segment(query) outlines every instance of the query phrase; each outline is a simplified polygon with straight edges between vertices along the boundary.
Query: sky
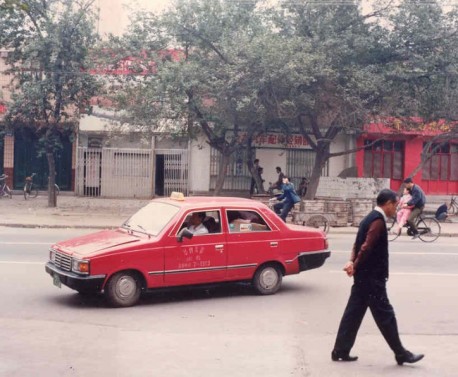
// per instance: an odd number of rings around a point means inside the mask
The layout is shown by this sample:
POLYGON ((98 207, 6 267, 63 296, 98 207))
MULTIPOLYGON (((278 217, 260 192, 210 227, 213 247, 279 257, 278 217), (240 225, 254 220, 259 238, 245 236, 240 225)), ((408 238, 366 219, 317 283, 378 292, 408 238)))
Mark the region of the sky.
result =
MULTIPOLYGON (((173 0, 95 0, 100 10, 99 32, 103 35, 109 33, 120 35, 125 31, 129 23, 129 16, 134 10, 143 9, 156 12, 160 12, 172 5, 173 0)), ((373 0, 363 0, 364 5, 363 8, 367 8, 373 0)), ((325 2, 334 1, 332 0, 315 0, 325 2)), ((269 0, 273 2, 282 0, 269 0)), ((341 0, 333 0, 336 1, 343 1, 341 0)))
POLYGON ((100 10, 99 32, 103 35, 108 33, 112 33, 116 35, 121 35, 126 29, 129 23, 129 16, 134 10, 143 9, 156 12, 160 12, 168 6, 170 6, 172 2, 171 0, 96 0, 97 5, 100 10))
MULTIPOLYGON (((117 35, 121 35, 126 29, 129 23, 129 14, 138 9, 144 9, 149 11, 160 12, 173 4, 173 0, 96 0, 96 4, 100 10, 100 21, 98 26, 100 34, 103 35, 110 33, 117 35)), ((374 1, 378 2, 381 0, 363 0, 362 4, 363 12, 369 12, 374 1)), ((448 4, 456 4, 458 0, 439 0, 445 6, 448 4)), ((344 0, 314 0, 326 3, 334 1, 346 1, 344 0)), ((272 2, 277 2, 282 0, 268 0, 272 2)), ((295 0, 299 2, 303 0, 295 0)), ((423 0, 426 2, 429 0, 423 0)))

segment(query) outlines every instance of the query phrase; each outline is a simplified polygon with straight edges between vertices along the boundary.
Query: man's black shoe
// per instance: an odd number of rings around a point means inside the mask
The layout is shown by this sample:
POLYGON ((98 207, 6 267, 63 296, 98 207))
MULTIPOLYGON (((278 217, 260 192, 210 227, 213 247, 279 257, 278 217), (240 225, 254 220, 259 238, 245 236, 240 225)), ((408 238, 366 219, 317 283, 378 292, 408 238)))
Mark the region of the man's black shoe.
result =
POLYGON ((421 360, 424 356, 423 354, 413 354, 413 353, 409 351, 405 351, 403 354, 395 355, 396 360, 398 365, 403 365, 403 363, 415 363, 421 360))
POLYGON ((359 358, 356 356, 350 356, 349 353, 344 352, 332 351, 331 357, 333 361, 343 361, 350 362, 355 361, 359 358))
POLYGON ((417 239, 420 235, 421 234, 418 233, 414 234, 415 235, 411 238, 413 239, 417 239))

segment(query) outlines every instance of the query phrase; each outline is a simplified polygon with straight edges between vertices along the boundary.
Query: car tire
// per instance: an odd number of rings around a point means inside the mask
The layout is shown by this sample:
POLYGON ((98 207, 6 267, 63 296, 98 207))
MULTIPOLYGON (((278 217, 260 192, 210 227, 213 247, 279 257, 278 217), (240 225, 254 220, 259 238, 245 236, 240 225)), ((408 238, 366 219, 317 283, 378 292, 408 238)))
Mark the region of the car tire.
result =
POLYGON ((253 278, 253 286, 257 292, 262 295, 269 295, 274 294, 280 289, 282 281, 282 273, 279 267, 273 264, 267 264, 258 268, 253 278))
POLYGON ((109 280, 105 288, 105 292, 106 298, 109 304, 114 307, 127 307, 135 305, 139 300, 141 293, 141 283, 137 274, 127 271, 122 271, 113 275, 109 280))

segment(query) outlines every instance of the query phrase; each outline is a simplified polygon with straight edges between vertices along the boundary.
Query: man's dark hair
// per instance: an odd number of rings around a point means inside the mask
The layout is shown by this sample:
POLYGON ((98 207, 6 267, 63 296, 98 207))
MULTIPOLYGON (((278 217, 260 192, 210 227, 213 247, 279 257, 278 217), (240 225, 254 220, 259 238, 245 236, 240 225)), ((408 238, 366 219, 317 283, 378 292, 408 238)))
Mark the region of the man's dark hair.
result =
POLYGON ((255 163, 259 163, 259 159, 255 159, 254 162, 255 163))
POLYGON ((203 221, 205 219, 206 215, 206 213, 204 212, 197 212, 197 216, 203 221))
POLYGON ((402 182, 405 183, 413 183, 413 182, 412 178, 409 177, 407 178, 402 182))
POLYGON ((277 171, 281 171, 281 167, 277 166, 276 169, 277 171))
POLYGON ((395 202, 398 200, 397 193, 392 190, 388 189, 385 189, 381 190, 377 197, 376 202, 378 206, 382 206, 388 202, 395 202))

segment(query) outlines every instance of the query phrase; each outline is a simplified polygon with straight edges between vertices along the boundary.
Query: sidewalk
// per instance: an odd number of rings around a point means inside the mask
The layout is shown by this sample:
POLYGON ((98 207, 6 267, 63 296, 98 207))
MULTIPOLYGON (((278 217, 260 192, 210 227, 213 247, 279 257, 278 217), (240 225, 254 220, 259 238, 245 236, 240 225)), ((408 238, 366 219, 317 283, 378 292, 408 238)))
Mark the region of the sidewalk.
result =
MULTIPOLYGON (((0 226, 33 228, 37 227, 50 228, 81 228, 94 229, 115 228, 119 226, 134 213, 149 202, 149 200, 133 199, 114 199, 79 197, 71 195, 60 195, 57 199, 57 208, 47 208, 47 197, 43 195, 26 201, 21 195, 13 195, 13 199, 0 198, 0 226)), ((453 222, 441 223, 441 236, 458 237, 458 219, 456 216, 451 218, 453 222)), ((349 226, 350 227, 332 227, 328 234, 355 234, 358 228, 349 226)))

